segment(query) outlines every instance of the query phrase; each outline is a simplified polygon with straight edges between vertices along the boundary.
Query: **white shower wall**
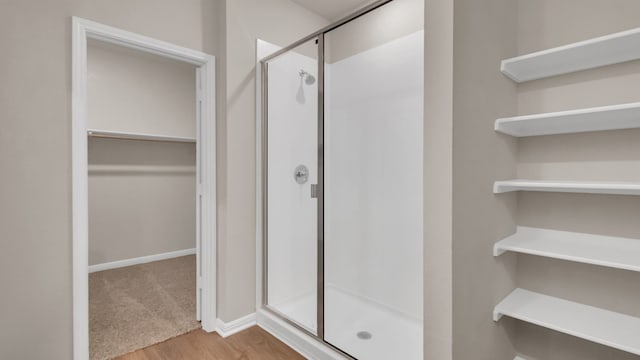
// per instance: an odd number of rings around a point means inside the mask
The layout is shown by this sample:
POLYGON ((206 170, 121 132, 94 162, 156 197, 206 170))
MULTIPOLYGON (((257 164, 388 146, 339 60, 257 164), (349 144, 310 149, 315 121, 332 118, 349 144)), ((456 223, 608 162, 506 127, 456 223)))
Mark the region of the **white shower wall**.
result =
MULTIPOLYGON (((268 304, 311 330, 316 330, 316 307, 317 273, 317 200, 311 197, 310 184, 317 184, 317 82, 311 85, 302 83, 298 71, 303 70, 317 78, 317 59, 292 51, 269 63, 268 160, 268 304), (309 170, 309 180, 304 184, 298 184, 294 178, 294 169, 299 165, 305 165, 309 170), (303 101, 300 90, 304 96, 303 101)), ((305 54, 312 54, 316 44, 311 44, 304 49, 305 54)), ((274 47, 262 42, 258 45, 265 48, 274 47)))
MULTIPOLYGON (((325 278, 327 287, 366 299, 392 311, 398 312, 418 321, 422 320, 422 183, 423 65, 423 30, 330 64, 326 65, 325 159, 325 278)), ((325 314, 333 309, 332 304, 327 303, 325 314)))

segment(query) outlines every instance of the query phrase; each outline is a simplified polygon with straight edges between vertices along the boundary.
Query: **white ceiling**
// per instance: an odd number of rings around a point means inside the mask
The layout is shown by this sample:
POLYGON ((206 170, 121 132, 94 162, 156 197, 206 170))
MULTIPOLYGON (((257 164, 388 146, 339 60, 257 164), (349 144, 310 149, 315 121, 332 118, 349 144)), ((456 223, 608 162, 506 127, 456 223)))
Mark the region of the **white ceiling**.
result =
POLYGON ((374 0, 292 0, 292 1, 325 18, 330 21, 335 21, 372 2, 374 0))

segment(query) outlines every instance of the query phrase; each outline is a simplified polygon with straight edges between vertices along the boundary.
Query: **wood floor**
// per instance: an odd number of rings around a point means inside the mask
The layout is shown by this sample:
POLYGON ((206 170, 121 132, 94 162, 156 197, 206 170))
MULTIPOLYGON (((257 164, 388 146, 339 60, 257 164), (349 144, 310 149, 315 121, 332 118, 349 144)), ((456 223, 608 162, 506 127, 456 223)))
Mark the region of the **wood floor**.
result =
POLYGON ((305 359, 303 357, 280 341, 259 327, 255 326, 224 339, 216 333, 207 333, 202 330, 197 330, 175 338, 117 358, 117 360, 179 360, 183 359, 206 360, 276 360, 305 359))

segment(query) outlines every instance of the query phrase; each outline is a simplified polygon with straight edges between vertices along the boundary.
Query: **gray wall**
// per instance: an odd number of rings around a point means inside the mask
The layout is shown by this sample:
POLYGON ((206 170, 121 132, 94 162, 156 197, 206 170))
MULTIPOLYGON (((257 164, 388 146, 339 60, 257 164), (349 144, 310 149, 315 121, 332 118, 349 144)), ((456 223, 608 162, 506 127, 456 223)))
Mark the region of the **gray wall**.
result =
MULTIPOLYGON (((619 131, 523 138, 519 140, 517 154, 517 172, 519 178, 627 181, 640 181, 640 130, 623 130, 619 131)), ((518 51, 512 55, 526 53, 624 30, 640 26, 640 2, 632 0, 601 1, 597 0, 518 0, 518 51)), ((517 286, 543 293, 640 317, 638 302, 640 296, 640 273, 523 255, 518 255, 517 286)), ((523 193, 518 198, 517 221, 522 225, 599 234, 640 238, 637 216, 640 212, 640 200, 634 197, 599 195, 523 193)), ((640 101, 640 62, 636 61, 522 84, 518 86, 518 115, 640 101)), ((558 360, 563 359, 636 359, 640 357, 534 326, 518 323, 516 348, 530 359, 558 360)))
POLYGON ((89 265, 93 265, 187 249, 194 249, 196 245, 196 225, 195 202, 196 187, 195 170, 195 144, 171 143, 106 139, 89 139, 89 265))
POLYGON ((423 226, 424 234, 423 258, 424 340, 424 359, 452 360, 452 314, 453 310, 452 257, 452 234, 453 122, 453 21, 454 15, 453 2, 445 0, 426 0, 424 12, 425 40, 424 120, 423 165, 424 194, 423 209, 424 222, 423 226))
POLYGON ((194 65, 94 40, 90 40, 87 52, 88 127, 98 129, 150 133, 189 137, 196 137, 196 69, 194 65))
POLYGON ((514 113, 517 105, 516 85, 498 72, 500 60, 517 51, 516 20, 517 4, 509 0, 471 1, 426 0, 425 5, 425 292, 425 359, 435 360, 448 359, 512 359, 515 353, 514 342, 515 322, 506 319, 499 324, 492 322, 492 308, 515 287, 516 262, 514 258, 494 259, 491 252, 493 243, 498 239, 513 232, 516 224, 517 195, 493 196, 492 185, 496 179, 514 177, 516 173, 516 140, 495 134, 492 126, 496 118, 514 113))
POLYGON ((498 135, 493 129, 494 119, 516 113, 516 86, 498 71, 500 60, 511 55, 516 49, 517 4, 510 0, 456 0, 454 4, 453 79, 453 359, 512 359, 514 352, 510 337, 512 323, 508 320, 497 324, 492 321, 492 308, 513 289, 516 266, 515 259, 509 258, 494 259, 491 251, 493 242, 515 231, 516 194, 493 195, 491 187, 496 180, 515 177, 516 140, 498 135))
MULTIPOLYGON (((104 139, 90 138, 89 143, 89 265, 98 264, 196 247, 195 180, 195 144, 104 139)), ((87 71, 88 75, 88 127, 94 129, 148 133, 192 137, 196 136, 196 97, 195 66, 138 51, 92 41, 88 47, 87 71)))
POLYGON ((51 1, 45 0, 5 0, 0 6, 0 75, 0 168, 2 173, 0 191, 0 240, 2 247, 0 254, 0 282, 2 289, 0 300, 0 359, 44 359, 69 360, 72 355, 71 170, 71 16, 76 15, 192 48, 215 54, 216 44, 215 32, 207 31, 216 21, 216 2, 203 0, 125 0, 102 0, 88 1, 66 0, 51 1))

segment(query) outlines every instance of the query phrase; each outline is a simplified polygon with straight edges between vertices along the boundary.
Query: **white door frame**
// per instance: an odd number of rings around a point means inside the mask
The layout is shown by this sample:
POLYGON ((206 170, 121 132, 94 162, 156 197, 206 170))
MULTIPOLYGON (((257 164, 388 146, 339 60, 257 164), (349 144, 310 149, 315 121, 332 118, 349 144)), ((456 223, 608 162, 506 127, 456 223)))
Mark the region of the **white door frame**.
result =
POLYGON ((200 200, 200 214, 198 224, 201 243, 197 244, 200 250, 200 267, 197 278, 201 292, 201 317, 203 329, 210 332, 216 330, 216 170, 215 137, 215 60, 213 56, 193 50, 77 17, 72 17, 72 212, 73 306, 73 352, 75 360, 89 360, 88 245, 88 195, 87 86, 87 40, 92 39, 117 45, 196 65, 199 88, 199 119, 197 129, 198 162, 197 167, 199 171, 197 193, 200 200))

